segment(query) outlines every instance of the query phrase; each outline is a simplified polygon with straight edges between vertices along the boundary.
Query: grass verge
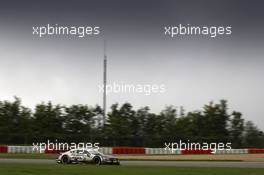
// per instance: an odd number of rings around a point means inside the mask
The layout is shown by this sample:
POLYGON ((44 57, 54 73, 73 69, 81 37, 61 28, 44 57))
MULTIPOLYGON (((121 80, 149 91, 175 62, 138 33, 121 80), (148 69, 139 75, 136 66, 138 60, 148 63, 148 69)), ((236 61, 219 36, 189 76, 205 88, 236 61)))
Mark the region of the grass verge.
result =
POLYGON ((79 175, 83 174, 96 175, 135 175, 133 174, 142 175, 162 175, 166 174, 181 175, 223 175, 227 174, 238 175, 264 175, 264 169, 252 168, 189 168, 167 167, 147 167, 137 166, 139 167, 133 166, 105 166, 83 165, 61 165, 53 164, 55 165, 43 164, 0 164, 0 170, 1 174, 8 175, 36 175, 34 174, 43 175, 79 175))

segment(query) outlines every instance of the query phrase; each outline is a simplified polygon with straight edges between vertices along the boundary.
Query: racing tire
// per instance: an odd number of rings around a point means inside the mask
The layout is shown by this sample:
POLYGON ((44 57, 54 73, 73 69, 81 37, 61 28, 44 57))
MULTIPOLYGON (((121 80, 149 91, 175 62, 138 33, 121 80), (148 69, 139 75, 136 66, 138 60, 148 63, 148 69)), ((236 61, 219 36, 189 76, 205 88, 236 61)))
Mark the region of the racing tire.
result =
POLYGON ((101 165, 101 161, 100 157, 97 156, 93 158, 94 163, 97 165, 101 165))
POLYGON ((70 160, 68 156, 67 155, 63 155, 61 159, 61 163, 64 164, 70 164, 70 160))

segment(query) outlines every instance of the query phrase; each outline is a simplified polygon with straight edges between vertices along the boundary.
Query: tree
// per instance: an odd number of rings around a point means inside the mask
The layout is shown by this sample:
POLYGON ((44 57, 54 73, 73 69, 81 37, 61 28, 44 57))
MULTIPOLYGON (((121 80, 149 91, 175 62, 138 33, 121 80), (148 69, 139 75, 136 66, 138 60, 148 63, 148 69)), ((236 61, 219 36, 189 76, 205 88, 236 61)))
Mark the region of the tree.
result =
POLYGON ((163 147, 165 142, 179 142, 179 140, 191 142, 231 142, 233 148, 252 147, 264 147, 264 133, 255 126, 251 121, 245 122, 242 117, 242 113, 235 111, 230 114, 228 112, 227 102, 223 99, 218 103, 211 102, 204 106, 203 110, 190 112, 186 114, 182 106, 179 111, 173 106, 166 106, 159 114, 150 113, 149 107, 143 107, 135 111, 130 103, 125 103, 121 105, 115 104, 111 106, 111 110, 108 114, 107 121, 104 126, 95 124, 96 118, 102 116, 103 112, 101 106, 90 107, 86 105, 73 105, 69 106, 53 105, 51 102, 38 104, 33 112, 30 109, 23 106, 20 99, 15 96, 15 100, 11 102, 7 101, 0 101, 0 140, 2 144, 29 144, 39 142, 53 141, 76 142, 99 142, 101 146, 135 146, 158 147, 163 147))
POLYGON ((108 120, 106 125, 107 129, 106 134, 109 135, 110 139, 114 145, 119 145, 128 146, 131 142, 130 138, 131 139, 133 135, 136 131, 134 128, 137 128, 138 126, 137 122, 135 122, 136 119, 134 110, 132 110, 132 105, 128 103, 124 103, 119 109, 117 104, 112 105, 111 110, 111 111, 108 115, 108 120))
POLYGON ((212 101, 209 105, 205 105, 204 108, 204 112, 203 110, 204 116, 205 124, 204 126, 207 132, 208 133, 204 136, 208 138, 208 142, 224 142, 228 141, 228 131, 227 127, 230 115, 228 114, 227 109, 227 103, 225 100, 221 100, 220 103, 221 104, 214 104, 212 101))
POLYGON ((177 109, 173 106, 168 106, 163 110, 161 111, 160 115, 161 121, 160 125, 163 127, 159 128, 162 130, 158 131, 161 133, 161 138, 159 139, 166 141, 174 141, 175 137, 174 137, 177 130, 176 126, 177 118, 177 109))
POLYGON ((233 149, 234 148, 239 148, 242 144, 243 139, 244 125, 244 119, 242 119, 242 114, 239 112, 234 111, 232 114, 231 125, 230 132, 230 136, 233 149))
POLYGON ((185 129, 189 139, 193 140, 191 141, 200 142, 207 141, 207 137, 206 137, 208 130, 207 132, 206 122, 208 122, 204 119, 206 118, 200 111, 196 111, 194 112, 189 112, 187 116, 188 122, 185 127, 186 127, 185 129))
POLYGON ((244 143, 245 147, 256 147, 263 148, 264 144, 264 136, 263 132, 258 129, 253 123, 254 122, 249 121, 247 122, 246 122, 245 126, 245 130, 244 143))
POLYGON ((34 118, 34 132, 36 136, 35 140, 47 141, 48 139, 53 140, 60 138, 60 134, 64 133, 63 122, 62 107, 59 105, 54 106, 51 102, 46 103, 48 104, 42 103, 37 105, 35 109, 34 118))
POLYGON ((27 143, 29 138, 28 138, 31 132, 31 127, 30 123, 31 119, 31 110, 21 105, 21 100, 17 97, 15 97, 15 101, 13 102, 3 101, 5 102, 0 102, 0 134, 1 142, 6 143, 27 143))
POLYGON ((65 111, 64 118, 64 126, 66 134, 70 137, 66 140, 72 139, 71 140, 76 142, 79 141, 84 141, 88 139, 91 140, 91 134, 92 126, 94 125, 94 121, 91 119, 95 116, 94 111, 95 110, 91 108, 91 109, 86 105, 73 105, 69 107, 64 107, 65 111))
POLYGON ((146 121, 143 131, 144 129, 144 141, 146 145, 146 146, 150 147, 154 147, 158 145, 163 145, 163 144, 161 140, 162 139, 161 135, 163 127, 163 124, 160 116, 152 113, 151 113, 147 115, 146 121))

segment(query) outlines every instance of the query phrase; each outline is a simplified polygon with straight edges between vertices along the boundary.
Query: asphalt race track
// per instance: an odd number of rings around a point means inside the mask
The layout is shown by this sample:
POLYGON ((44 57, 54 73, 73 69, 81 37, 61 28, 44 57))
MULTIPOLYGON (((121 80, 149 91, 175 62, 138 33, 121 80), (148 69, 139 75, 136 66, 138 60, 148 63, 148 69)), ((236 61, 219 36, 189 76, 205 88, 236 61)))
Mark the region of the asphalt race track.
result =
MULTIPOLYGON (((245 162, 225 161, 121 161, 121 165, 130 166, 161 166, 180 167, 228 167, 247 168, 264 168, 264 162, 245 162)), ((0 159, 0 163, 24 163, 43 164, 56 164, 55 160, 39 159, 0 159)))

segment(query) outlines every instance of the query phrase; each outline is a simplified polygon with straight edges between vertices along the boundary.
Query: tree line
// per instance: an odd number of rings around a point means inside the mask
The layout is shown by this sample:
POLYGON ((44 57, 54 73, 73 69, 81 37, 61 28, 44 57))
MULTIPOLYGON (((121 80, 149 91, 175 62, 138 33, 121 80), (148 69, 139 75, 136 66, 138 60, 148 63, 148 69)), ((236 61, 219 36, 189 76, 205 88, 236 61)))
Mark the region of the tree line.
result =
POLYGON ((135 110, 130 103, 118 104, 113 104, 107 115, 107 120, 104 126, 99 124, 97 118, 103 115, 103 111, 100 106, 76 105, 67 106, 63 105, 55 105, 50 102, 37 104, 33 110, 23 106, 20 99, 16 97, 13 101, 0 101, 0 144, 26 144, 30 145, 37 142, 46 142, 46 140, 71 143, 72 142, 99 142, 101 146, 134 146, 157 147, 164 147, 164 142, 178 142, 179 140, 198 143, 206 142, 210 143, 215 142, 232 143, 232 148, 264 147, 264 133, 255 126, 253 122, 244 120, 241 112, 235 111, 230 111, 226 100, 222 100, 217 103, 210 102, 209 104, 204 105, 203 109, 190 112, 186 112, 183 107, 166 106, 159 114, 151 113, 149 107, 143 107, 135 110))

